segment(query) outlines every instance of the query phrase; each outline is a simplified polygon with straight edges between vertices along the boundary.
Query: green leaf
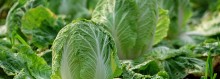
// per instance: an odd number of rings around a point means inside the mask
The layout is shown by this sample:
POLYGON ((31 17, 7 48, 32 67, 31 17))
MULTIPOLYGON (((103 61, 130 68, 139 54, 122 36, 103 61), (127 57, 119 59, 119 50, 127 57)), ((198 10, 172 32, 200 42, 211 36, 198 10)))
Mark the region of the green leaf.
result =
MULTIPOLYGON (((38 6, 45 6, 47 5, 47 1, 45 0, 18 0, 13 6, 10 10, 7 17, 6 21, 7 31, 8 29, 7 33, 11 40, 12 44, 14 44, 16 40, 14 39, 16 38, 14 34, 18 34, 20 37, 24 39, 24 41, 28 43, 29 44, 33 44, 34 42, 34 46, 39 48, 46 47, 50 44, 51 44, 56 35, 56 33, 60 30, 62 25, 61 25, 56 21, 57 22, 52 24, 54 25, 48 24, 47 25, 47 21, 44 21, 44 23, 38 23, 40 24, 42 24, 43 28, 42 27, 39 33, 39 31, 40 27, 38 30, 34 30, 35 34, 33 38, 31 36, 27 35, 27 33, 23 33, 24 31, 27 32, 27 29, 23 29, 22 28, 23 26, 28 27, 37 27, 35 26, 37 23, 35 23, 43 20, 41 19, 40 21, 39 18, 46 17, 45 15, 50 14, 52 13, 48 10, 49 9, 42 11, 41 9, 41 14, 46 14, 42 16, 42 15, 39 17, 34 16, 34 15, 38 15, 38 13, 28 11, 31 10, 29 9, 35 8, 38 6), (25 20, 24 21, 24 16, 27 17, 27 16, 31 16, 31 19, 25 20), (48 28, 48 26, 53 26, 53 28, 48 28), (32 12, 33 14, 34 17, 32 17, 32 12), (44 35, 46 34, 51 34, 49 35, 44 35), (29 12, 28 13, 28 14, 25 13, 29 12), (39 20, 36 20, 37 18, 39 20), (44 37, 47 36, 49 37, 44 37), (34 18, 35 20, 33 20, 34 18), (29 22, 30 21, 32 22, 29 22), (51 30, 48 30, 49 29, 51 30)), ((50 19, 47 20, 51 20, 51 17, 50 19)), ((38 26, 40 25, 36 25, 38 26)), ((33 30, 32 28, 31 30, 33 30)), ((38 11, 39 13, 39 10, 38 11)))
POLYGON ((116 44, 118 53, 121 59, 131 59, 135 58, 139 56, 143 53, 147 52, 147 50, 151 48, 153 44, 153 42, 158 16, 157 5, 157 1, 155 0, 101 0, 97 5, 92 17, 92 20, 96 22, 101 23, 105 25, 104 28, 109 32, 110 32, 113 37, 116 44))
POLYGON ((38 7, 30 9, 26 12, 22 18, 21 24, 22 22, 21 31, 27 38, 32 45, 32 43, 36 46, 42 48, 42 47, 46 47, 51 44, 52 44, 53 40, 54 40, 59 28, 61 29, 59 25, 56 24, 57 17, 52 13, 49 9, 42 6, 38 6, 38 7))
POLYGON ((156 29, 156 33, 154 39, 154 45, 160 42, 163 38, 167 36, 167 33, 169 28, 170 20, 168 15, 168 11, 161 8, 159 10, 159 18, 156 29))
POLYGON ((23 69, 12 79, 27 79, 32 77, 28 77, 27 73, 26 75, 24 69, 23 69))
POLYGON ((100 25, 95 24, 91 22, 85 21, 77 21, 75 22, 70 24, 66 26, 60 31, 53 44, 53 62, 52 64, 53 70, 51 78, 54 79, 106 79, 112 79, 114 74, 119 72, 115 72, 118 66, 117 65, 117 55, 115 46, 110 36, 106 33, 100 28, 99 27, 100 25))
POLYGON ((30 9, 35 7, 41 5, 45 6, 46 5, 46 1, 44 0, 18 0, 12 7, 9 12, 6 20, 6 24, 9 32, 10 33, 13 31, 19 31, 19 29, 21 26, 21 21, 23 15, 24 17, 25 12, 30 9))
POLYGON ((146 61, 131 68, 131 70, 132 70, 137 73, 140 73, 144 75, 153 75, 157 74, 160 70, 160 68, 157 62, 156 61, 148 60, 150 61, 146 61), (152 68, 153 67, 155 68, 152 68))
POLYGON ((13 50, 4 50, 0 49, 0 67, 3 68, 4 72, 8 74, 6 75, 16 76, 13 78, 20 79, 28 78, 33 79, 46 79, 50 78, 51 73, 51 69, 44 60, 43 58, 37 56, 28 46, 27 46, 20 45, 16 46, 16 50, 14 47, 13 50), (16 53, 11 53, 14 51, 19 51, 16 53))
POLYGON ((149 61, 146 61, 137 65, 133 66, 133 62, 131 61, 126 61, 122 62, 123 64, 123 75, 122 73, 123 79, 167 79, 169 78, 169 74, 168 76, 167 72, 163 71, 160 71, 159 65, 156 61, 152 60, 147 60, 149 61))
POLYGON ((28 10, 22 18, 22 28, 24 29, 33 30, 31 29, 42 27, 43 21, 45 21, 50 25, 52 25, 54 23, 56 16, 48 9, 42 6, 37 6, 39 7, 33 8, 28 10))
POLYGON ((220 55, 220 42, 205 42, 200 44, 199 44, 195 46, 194 51, 196 54, 199 54, 203 56, 208 56, 208 52, 211 52, 213 57, 214 56, 220 55))
POLYGON ((182 48, 178 50, 174 50, 164 47, 158 47, 154 49, 150 52, 150 56, 148 53, 147 55, 147 59, 152 59, 160 61, 161 65, 166 72, 168 73, 170 78, 168 79, 181 79, 185 77, 188 73, 199 72, 197 73, 202 73, 204 72, 205 62, 202 60, 195 58, 194 55, 191 50, 190 50, 185 47, 182 48))

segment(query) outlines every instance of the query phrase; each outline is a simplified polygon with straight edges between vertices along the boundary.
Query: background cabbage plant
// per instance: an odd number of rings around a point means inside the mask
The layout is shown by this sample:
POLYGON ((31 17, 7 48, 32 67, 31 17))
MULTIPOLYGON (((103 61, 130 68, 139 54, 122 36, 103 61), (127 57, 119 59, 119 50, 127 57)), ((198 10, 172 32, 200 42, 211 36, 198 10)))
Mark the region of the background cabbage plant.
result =
POLYGON ((158 43, 162 38, 166 36, 168 30, 169 20, 168 16, 166 11, 161 8, 159 8, 157 0, 101 0, 97 5, 97 6, 94 11, 92 16, 92 20, 99 23, 103 24, 106 26, 102 26, 109 32, 110 32, 113 37, 114 41, 116 44, 118 53, 120 58, 123 59, 133 59, 138 57, 142 55, 152 48, 153 45, 158 43))

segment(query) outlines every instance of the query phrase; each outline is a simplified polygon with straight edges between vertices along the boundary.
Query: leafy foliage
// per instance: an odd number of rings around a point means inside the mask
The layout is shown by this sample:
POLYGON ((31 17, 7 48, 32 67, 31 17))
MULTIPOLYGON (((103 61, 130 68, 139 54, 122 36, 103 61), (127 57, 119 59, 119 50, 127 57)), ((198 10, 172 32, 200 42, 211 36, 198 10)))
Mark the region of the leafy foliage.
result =
POLYGON ((159 65, 158 65, 156 61, 155 61, 150 60, 146 61, 140 64, 136 65, 134 65, 132 61, 125 61, 121 62, 123 63, 123 75, 122 73, 123 78, 128 79, 144 79, 142 78, 147 79, 165 79, 169 78, 169 75, 164 71, 160 71, 159 65), (156 67, 152 69, 151 67, 156 67))
POLYGON ((33 43, 35 46, 40 47, 45 47, 51 44, 55 37, 57 33, 62 27, 60 25, 56 24, 56 19, 57 17, 48 9, 44 7, 40 6, 36 7, 29 10, 28 10, 22 18, 22 22, 21 31, 26 36, 29 41, 30 39, 30 43, 33 43), (49 29, 51 30, 48 30, 49 29))
POLYGON ((0 78, 7 79, 81 79, 111 79, 115 78, 130 79, 191 79, 204 78, 219 79, 220 70, 219 41, 219 21, 217 20, 219 17, 219 1, 217 0, 160 0, 55 0, 4 0, 0 2, 0 78))
POLYGON ((205 65, 204 61, 200 60, 201 59, 194 58, 192 58, 196 56, 194 55, 193 54, 191 50, 190 50, 186 47, 184 47, 178 50, 172 50, 168 48, 164 47, 160 47, 153 49, 150 54, 152 55, 147 55, 147 57, 145 58, 149 59, 147 58, 158 60, 158 63, 164 67, 162 69, 166 71, 169 75, 169 77, 170 79, 183 78, 189 73, 192 72, 201 72, 205 71, 203 70, 205 66, 205 65))
POLYGON ((12 31, 19 31, 19 29, 21 26, 21 21, 22 17, 25 13, 25 12, 31 8, 33 8, 40 5, 46 5, 46 2, 43 0, 36 0, 38 1, 34 0, 18 0, 13 6, 10 10, 7 18, 7 22, 6 24, 8 28, 10 34, 12 31))
POLYGON ((6 23, 8 30, 8 34, 9 34, 12 41, 14 43, 15 40, 12 39, 16 38, 14 37, 14 33, 18 33, 24 40, 28 42, 28 44, 32 44, 38 48, 43 48, 47 47, 52 44, 52 42, 54 39, 59 30, 61 29, 64 24, 61 19, 60 21, 50 10, 42 6, 46 6, 46 1, 44 0, 27 0, 29 1, 23 0, 19 0, 12 8, 9 12, 9 16, 7 18, 7 23, 6 23))
POLYGON ((30 79, 39 78, 37 79, 48 78, 46 79, 50 78, 51 70, 51 69, 44 60, 43 58, 37 56, 34 51, 31 50, 30 47, 29 47, 22 45, 16 45, 16 47, 14 47, 11 51, 10 49, 6 47, 8 49, 0 49, 0 65, 3 69, 7 75, 11 75, 16 76, 13 78, 17 79, 30 78, 30 79), (14 51, 17 51, 15 54, 14 51))
POLYGON ((208 52, 211 52, 213 56, 214 55, 219 55, 220 53, 220 48, 219 50, 220 46, 220 43, 218 42, 211 42, 213 43, 205 42, 207 43, 203 43, 198 45, 194 48, 194 52, 198 54, 202 54, 203 55, 208 56, 208 52))

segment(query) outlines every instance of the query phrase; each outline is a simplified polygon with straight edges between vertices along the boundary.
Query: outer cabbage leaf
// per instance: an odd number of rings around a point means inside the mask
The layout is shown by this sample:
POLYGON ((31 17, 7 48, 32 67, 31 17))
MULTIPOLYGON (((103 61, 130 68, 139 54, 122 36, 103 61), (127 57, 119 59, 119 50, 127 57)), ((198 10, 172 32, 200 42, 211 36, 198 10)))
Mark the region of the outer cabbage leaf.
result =
POLYGON ((6 24, 8 28, 8 32, 11 33, 13 32, 11 31, 20 31, 19 29, 21 26, 21 20, 22 16, 26 13, 25 12, 31 8, 33 8, 37 6, 41 5, 45 6, 46 5, 46 1, 44 0, 18 0, 12 7, 9 12, 6 20, 6 24))
POLYGON ((21 22, 22 24, 21 28, 21 32, 25 35, 30 43, 33 44, 38 47, 45 47, 51 44, 52 44, 53 40, 54 40, 56 35, 61 28, 61 26, 56 23, 57 18, 49 9, 42 6, 37 6, 39 7, 29 9, 24 15, 21 22))
POLYGON ((47 1, 45 0, 18 0, 18 2, 13 5, 8 14, 6 24, 8 32, 7 30, 7 32, 13 44, 15 42, 15 38, 16 38, 14 34, 17 34, 23 38, 28 44, 33 45, 38 48, 45 48, 52 44, 52 42, 54 39, 56 35, 63 25, 64 25, 62 21, 58 18, 48 9, 42 6, 46 6, 47 5, 47 1))
POLYGON ((152 50, 151 53, 148 54, 146 58, 148 58, 145 60, 151 59, 158 60, 160 64, 163 68, 169 75, 169 79, 181 79, 185 77, 188 73, 200 73, 202 74, 204 72, 205 62, 202 60, 195 58, 195 57, 191 50, 188 49, 187 46, 177 50, 172 50, 166 47, 158 47, 152 50))
POLYGON ((116 71, 118 67, 118 63, 114 42, 113 44, 112 40, 108 34, 102 31, 102 29, 97 25, 91 22, 77 21, 66 26, 60 31, 53 44, 53 61, 52 66, 53 70, 51 78, 54 79, 106 79, 112 79, 114 74, 117 73, 116 75, 118 75, 118 71, 116 71))
POLYGON ((110 32, 113 37, 117 47, 117 50, 119 55, 121 59, 129 58, 129 59, 138 57, 152 47, 153 43, 157 21, 158 14, 157 7, 157 1, 155 0, 101 0, 97 5, 92 17, 92 20, 96 22, 101 23, 105 25, 104 28, 109 32, 110 32))
POLYGON ((168 11, 161 8, 159 10, 159 18, 156 28, 156 33, 154 39, 154 44, 156 44, 162 40, 163 38, 167 36, 167 33, 169 28, 170 20, 168 15, 168 11))
POLYGON ((213 57, 214 56, 220 55, 220 42, 205 42, 200 44, 196 46, 195 45, 194 51, 196 54, 200 54, 202 56, 208 56, 208 52, 211 52, 213 57))
POLYGON ((140 73, 146 75, 153 75, 157 74, 160 70, 160 68, 157 62, 156 61, 148 60, 150 61, 146 61, 131 68, 131 70, 132 70, 137 73, 140 73), (155 68, 152 68, 153 67, 155 68))
POLYGON ((160 71, 160 68, 158 62, 157 62, 153 60, 149 60, 147 61, 146 61, 137 65, 133 66, 135 64, 131 61, 125 61, 121 62, 123 63, 123 73, 122 75, 124 79, 168 79, 169 77, 169 75, 164 71, 160 71))
POLYGON ((12 49, 10 50, 9 48, 8 50, 2 49, 0 47, 0 67, 3 68, 4 71, 7 75, 14 76, 14 78, 18 79, 22 79, 26 78, 31 79, 49 79, 51 74, 51 69, 44 60, 43 58, 37 56, 30 48, 30 47, 25 46, 21 45, 17 45, 12 49), (13 51, 18 51, 17 53, 13 53, 13 51))

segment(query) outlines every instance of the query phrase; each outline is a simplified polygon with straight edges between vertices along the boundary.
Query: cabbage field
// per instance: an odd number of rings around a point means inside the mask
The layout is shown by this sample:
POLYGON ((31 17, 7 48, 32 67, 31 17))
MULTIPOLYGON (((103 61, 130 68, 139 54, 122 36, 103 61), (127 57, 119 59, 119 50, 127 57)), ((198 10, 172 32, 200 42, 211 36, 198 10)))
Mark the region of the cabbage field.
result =
POLYGON ((220 79, 220 0, 0 0, 0 79, 220 79))

